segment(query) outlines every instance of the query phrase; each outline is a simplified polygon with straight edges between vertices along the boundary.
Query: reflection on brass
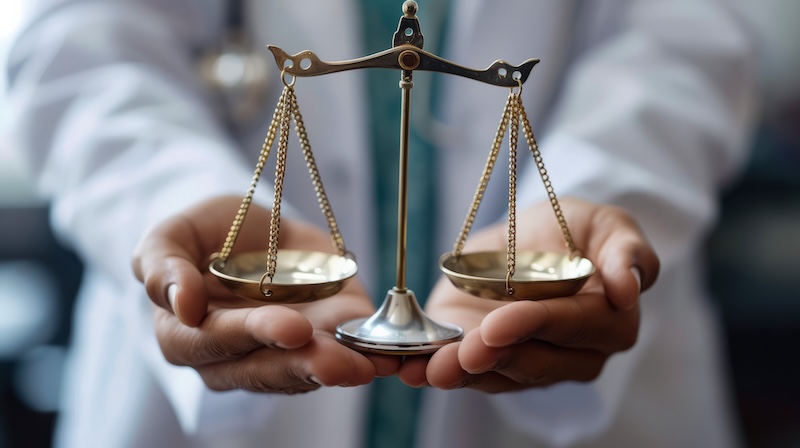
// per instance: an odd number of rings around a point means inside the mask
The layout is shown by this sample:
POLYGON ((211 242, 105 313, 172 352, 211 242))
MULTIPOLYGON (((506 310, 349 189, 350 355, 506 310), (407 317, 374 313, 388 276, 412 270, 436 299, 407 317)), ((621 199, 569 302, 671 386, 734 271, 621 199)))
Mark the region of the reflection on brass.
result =
POLYGON ((509 289, 507 289, 507 260, 505 252, 480 252, 464 254, 457 257, 448 252, 442 256, 439 263, 442 270, 456 287, 472 295, 484 298, 498 300, 537 300, 575 295, 595 271, 592 261, 584 258, 552 252, 521 251, 516 253, 516 269, 513 278, 509 279, 509 289))
POLYGON ((302 303, 325 298, 340 292, 346 281, 356 274, 357 268, 354 260, 340 255, 313 251, 279 250, 275 274, 271 282, 260 282, 264 275, 264 260, 268 254, 264 251, 251 252, 230 256, 226 262, 216 259, 211 262, 209 269, 226 286, 234 293, 247 299, 273 303, 302 303))

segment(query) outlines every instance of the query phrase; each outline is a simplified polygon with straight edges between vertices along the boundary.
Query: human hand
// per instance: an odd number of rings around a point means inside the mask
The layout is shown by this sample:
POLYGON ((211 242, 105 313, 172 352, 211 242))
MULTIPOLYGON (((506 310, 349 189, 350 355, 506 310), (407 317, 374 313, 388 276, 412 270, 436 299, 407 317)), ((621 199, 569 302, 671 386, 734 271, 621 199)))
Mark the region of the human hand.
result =
MULTIPOLYGON (((332 333, 341 321, 371 315, 375 308, 357 279, 351 279, 340 294, 323 300, 295 305, 267 305, 235 296, 208 272, 209 257, 221 247, 241 199, 234 197, 223 197, 206 201, 164 222, 147 235, 139 245, 132 263, 135 275, 143 283, 153 303, 156 334, 164 356, 170 363, 193 367, 213 390, 245 389, 253 391, 291 393, 310 391, 324 385, 357 385, 369 383, 375 376, 389 376, 397 371, 399 360, 383 356, 365 356, 336 343, 332 333)), ((332 251, 329 236, 310 225, 283 219, 279 247, 303 250, 332 251)), ((252 204, 236 243, 236 251, 264 250, 270 211, 252 204)))
MULTIPOLYGON (((611 354, 630 349, 638 338, 639 316, 638 294, 652 285, 658 275, 659 260, 634 220, 621 209, 572 199, 560 201, 575 242, 598 270, 576 296, 533 301, 502 302, 474 297, 458 290, 445 277, 440 280, 428 299, 426 311, 432 318, 460 325, 466 331, 463 340, 443 347, 431 356, 407 358, 397 374, 406 384, 417 387, 427 385, 445 389, 466 387, 492 393, 546 386, 561 381, 590 381, 598 376, 611 354)), ((563 251, 563 238, 547 202, 520 212, 517 234, 517 250, 563 251)), ((496 225, 475 234, 468 242, 464 251, 507 250, 506 225, 496 225)))

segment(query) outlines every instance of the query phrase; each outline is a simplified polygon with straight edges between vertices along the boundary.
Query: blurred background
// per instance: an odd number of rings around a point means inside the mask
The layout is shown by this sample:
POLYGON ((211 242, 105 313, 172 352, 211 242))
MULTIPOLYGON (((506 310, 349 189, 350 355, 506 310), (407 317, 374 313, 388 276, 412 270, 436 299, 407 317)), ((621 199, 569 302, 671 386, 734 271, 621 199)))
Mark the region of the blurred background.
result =
MULTIPOLYGON (((47 203, 37 198, 21 157, 11 146, 4 132, 13 111, 6 107, 4 101, 6 82, 4 70, 0 70, 0 448, 21 447, 48 447, 51 443, 53 425, 57 414, 61 374, 70 332, 71 309, 80 281, 82 268, 78 258, 55 240, 49 228, 47 203)), ((24 0, 3 0, 0 4, 0 62, 5 60, 9 41, 21 23, 24 0)))
MULTIPOLYGON (((763 81, 764 107, 762 122, 753 140, 751 158, 743 177, 724 194, 721 221, 708 242, 709 286, 723 318, 728 347, 727 355, 737 413, 749 447, 800 447, 800 362, 796 359, 800 335, 800 284, 795 276, 800 270, 800 46, 800 30, 795 24, 800 15, 800 2, 793 0, 771 0, 767 3, 739 0, 762 47, 759 53, 763 81), (764 5, 768 3, 779 4, 778 15, 764 5)), ((61 372, 70 335, 71 311, 82 273, 81 261, 55 238, 48 227, 48 204, 37 197, 23 160, 2 132, 14 111, 2 106, 5 86, 4 72, 0 72, 0 448, 49 446, 59 401, 61 372)), ((19 25, 25 8, 23 0, 0 1, 0 61, 6 58, 8 44, 19 25)))

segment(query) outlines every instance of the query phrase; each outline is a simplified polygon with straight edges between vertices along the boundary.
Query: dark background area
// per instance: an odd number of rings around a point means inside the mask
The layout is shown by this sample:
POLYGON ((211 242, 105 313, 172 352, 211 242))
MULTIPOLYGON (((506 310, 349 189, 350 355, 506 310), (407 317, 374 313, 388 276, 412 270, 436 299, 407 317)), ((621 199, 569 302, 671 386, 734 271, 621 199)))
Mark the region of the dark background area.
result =
POLYGON ((800 446, 800 363, 797 358, 800 335, 800 194, 800 103, 761 127, 756 137, 750 162, 744 176, 723 196, 720 223, 709 241, 708 269, 711 289, 724 321, 727 339, 729 364, 732 375, 737 408, 749 447, 786 448, 800 446))
MULTIPOLYGON (((19 312, 41 316, 38 320, 28 320, 23 327, 15 326, 19 334, 30 334, 30 337, 19 337, 16 349, 10 347, 5 357, 0 359, 0 448, 23 447, 30 448, 49 447, 56 415, 55 408, 60 387, 60 375, 70 334, 71 309, 81 280, 82 266, 77 256, 57 242, 49 228, 48 209, 43 205, 0 207, 0 270, 10 271, 12 275, 4 277, 0 290, 17 292, 28 284, 32 290, 30 294, 47 294, 49 300, 31 302, 27 293, 9 298, 21 300, 18 305, 11 307, 19 312), (47 288, 36 288, 47 283, 47 288)), ((8 313, 9 309, 0 309, 1 313, 8 313)), ((7 331, 0 330, 0 334, 8 335, 7 331)))

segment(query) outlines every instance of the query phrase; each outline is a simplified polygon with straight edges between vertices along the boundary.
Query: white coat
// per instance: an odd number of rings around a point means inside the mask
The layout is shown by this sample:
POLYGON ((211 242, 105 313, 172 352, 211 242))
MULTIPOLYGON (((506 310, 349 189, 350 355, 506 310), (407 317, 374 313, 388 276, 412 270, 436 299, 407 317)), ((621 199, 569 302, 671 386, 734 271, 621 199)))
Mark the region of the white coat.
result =
MULTIPOLYGON (((540 59, 522 93, 557 193, 625 207, 639 220, 662 260, 661 280, 641 298, 643 318, 638 342, 632 350, 612 357, 598 379, 588 384, 567 383, 541 390, 489 395, 468 390, 426 391, 418 445, 422 447, 547 446, 635 447, 732 447, 738 443, 721 367, 715 319, 702 289, 701 240, 715 218, 717 190, 741 165, 755 109, 754 57, 740 21, 723 1, 685 1, 457 0, 443 57, 469 67, 484 68, 497 58, 516 64, 532 56, 540 59)), ((86 261, 86 279, 75 313, 75 335, 58 435, 59 447, 181 447, 186 446, 359 447, 362 437, 367 388, 329 388, 300 396, 210 392, 192 369, 169 365, 160 354, 152 329, 150 301, 129 271, 131 252, 144 231, 171 214, 212 195, 245 193, 264 130, 232 137, 217 123, 189 52, 218 42, 223 24, 220 1, 88 1, 43 1, 14 44, 9 71, 20 147, 29 155, 42 192, 53 200, 52 224, 86 261)), ((348 245, 358 256, 362 279, 370 279, 374 231, 362 73, 349 73, 297 80, 298 97, 327 189, 348 245)), ((452 245, 487 153, 507 90, 458 78, 448 80, 439 96, 441 121, 432 125, 437 132, 441 218, 437 232, 441 253, 452 245)), ((248 19, 258 49, 271 42, 292 53, 308 49, 328 61, 362 57, 357 2, 345 0, 305 0, 288 2, 253 2, 248 19)), ((322 223, 303 164, 290 161, 285 200, 307 218, 322 223)), ((481 212, 483 224, 501 218, 506 205, 504 181, 493 181, 481 212)), ((525 205, 544 198, 540 182, 529 166, 521 180, 519 203, 525 205)), ((273 88, 263 117, 267 121, 280 87, 274 70, 273 88)))

